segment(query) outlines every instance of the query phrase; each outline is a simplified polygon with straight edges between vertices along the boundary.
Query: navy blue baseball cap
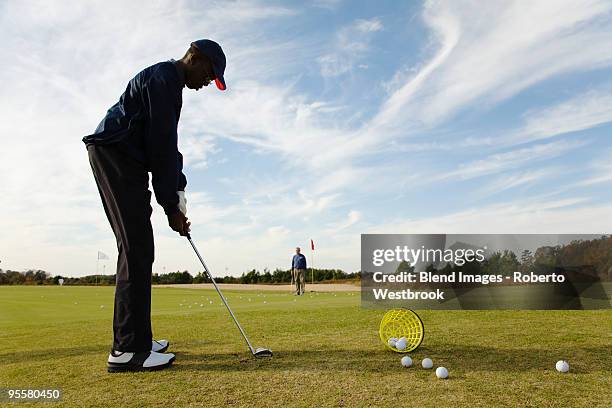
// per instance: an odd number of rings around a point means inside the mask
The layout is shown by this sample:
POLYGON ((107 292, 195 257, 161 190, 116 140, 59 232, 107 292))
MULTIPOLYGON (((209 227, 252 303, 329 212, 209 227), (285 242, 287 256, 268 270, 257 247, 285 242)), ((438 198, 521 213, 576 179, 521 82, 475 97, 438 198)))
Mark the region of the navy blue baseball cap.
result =
POLYGON ((215 76, 216 76, 215 81, 217 87, 221 90, 225 90, 226 86, 224 78, 224 71, 226 67, 226 57, 220 45, 212 40, 206 39, 201 39, 190 44, 198 49, 198 50, 211 59, 215 76))

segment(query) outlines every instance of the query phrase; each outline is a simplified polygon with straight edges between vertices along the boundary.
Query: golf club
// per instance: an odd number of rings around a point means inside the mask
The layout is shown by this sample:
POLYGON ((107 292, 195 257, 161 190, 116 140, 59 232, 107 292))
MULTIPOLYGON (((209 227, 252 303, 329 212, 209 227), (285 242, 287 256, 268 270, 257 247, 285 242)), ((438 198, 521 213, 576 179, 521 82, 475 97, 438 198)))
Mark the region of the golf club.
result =
POLYGON ((222 293, 216 283, 211 273, 208 269, 203 259, 198 250, 193 242, 189 233, 186 236, 194 250, 202 265, 206 273, 212 282, 216 290, 231 316, 239 330, 242 336, 246 342, 252 355, 257 358, 266 357, 272 357, 272 351, 268 349, 264 348, 260 348, 254 349, 249 340, 246 334, 233 313, 230 307, 222 293))

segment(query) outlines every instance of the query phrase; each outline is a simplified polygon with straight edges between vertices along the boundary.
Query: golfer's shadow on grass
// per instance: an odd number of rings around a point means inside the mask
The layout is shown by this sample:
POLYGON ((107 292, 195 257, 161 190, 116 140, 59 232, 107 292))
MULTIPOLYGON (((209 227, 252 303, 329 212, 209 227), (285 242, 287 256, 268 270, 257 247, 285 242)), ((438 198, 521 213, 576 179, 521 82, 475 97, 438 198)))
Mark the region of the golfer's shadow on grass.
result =
MULTIPOLYGON (((554 369, 555 362, 561 359, 569 359, 573 374, 583 374, 591 371, 612 370, 612 362, 609 358, 609 349, 605 347, 591 348, 567 348, 556 350, 548 350, 529 348, 513 349, 484 347, 465 345, 449 345, 442 348, 430 349, 424 346, 408 354, 413 358, 415 366, 419 367, 422 359, 426 357, 433 358, 435 367, 439 365, 459 368, 463 371, 480 372, 519 372, 549 370, 554 369), (588 361, 589 368, 578 363, 572 365, 573 361, 588 361), (592 365, 595 360, 598 364, 592 365)), ((382 350, 372 350, 357 352, 355 350, 322 349, 318 350, 274 350, 274 356, 266 359, 257 359, 247 353, 204 354, 177 352, 177 362, 174 369, 192 371, 210 371, 287 370, 330 369, 338 371, 360 371, 384 373, 396 373, 402 354, 382 350)))

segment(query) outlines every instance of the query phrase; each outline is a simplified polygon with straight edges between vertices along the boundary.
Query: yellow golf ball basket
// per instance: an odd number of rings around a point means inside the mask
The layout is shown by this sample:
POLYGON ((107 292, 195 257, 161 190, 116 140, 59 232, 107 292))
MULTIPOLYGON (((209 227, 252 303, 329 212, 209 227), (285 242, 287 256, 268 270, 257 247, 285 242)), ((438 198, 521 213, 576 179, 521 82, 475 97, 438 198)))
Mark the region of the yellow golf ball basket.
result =
POLYGON ((417 314, 411 310, 405 309, 391 309, 385 313, 380 324, 379 335, 382 342, 385 346, 394 351, 400 353, 406 353, 414 350, 422 343, 424 336, 424 327, 423 323, 417 314), (400 350, 389 344, 389 339, 393 338, 398 339, 404 337, 406 340, 406 349, 400 350))

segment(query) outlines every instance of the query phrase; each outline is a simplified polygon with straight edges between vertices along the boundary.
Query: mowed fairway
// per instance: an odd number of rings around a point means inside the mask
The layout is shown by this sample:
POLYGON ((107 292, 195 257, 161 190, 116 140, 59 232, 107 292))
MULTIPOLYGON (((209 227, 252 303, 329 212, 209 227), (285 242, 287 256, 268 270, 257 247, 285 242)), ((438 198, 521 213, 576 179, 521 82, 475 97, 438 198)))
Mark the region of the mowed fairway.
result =
MULTIPOLYGON (((153 288, 153 324, 155 337, 169 339, 177 360, 171 369, 154 373, 108 374, 104 365, 111 345, 113 287, 50 287, 0 286, 0 387, 35 388, 59 387, 65 392, 61 406, 141 407, 148 406, 180 407, 185 406, 381 406, 491 407, 496 406, 559 406, 612 407, 612 313, 608 311, 420 311, 427 332, 421 348, 410 354, 417 364, 407 369, 400 367, 400 355, 387 350, 381 345, 377 331, 383 311, 361 310, 358 292, 308 294, 298 298, 290 294, 273 292, 226 291, 229 301, 255 346, 270 347, 276 355, 271 359, 255 360, 248 354, 244 343, 215 292, 209 289, 153 288), (451 374, 448 380, 437 380, 433 370, 420 369, 420 359, 431 356, 435 366, 446 366, 451 374), (570 361, 571 373, 556 373, 554 366, 559 358, 570 361)), ((21 403, 17 406, 41 406, 33 403, 21 403)))

